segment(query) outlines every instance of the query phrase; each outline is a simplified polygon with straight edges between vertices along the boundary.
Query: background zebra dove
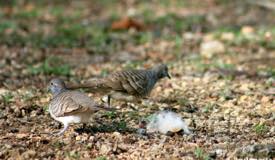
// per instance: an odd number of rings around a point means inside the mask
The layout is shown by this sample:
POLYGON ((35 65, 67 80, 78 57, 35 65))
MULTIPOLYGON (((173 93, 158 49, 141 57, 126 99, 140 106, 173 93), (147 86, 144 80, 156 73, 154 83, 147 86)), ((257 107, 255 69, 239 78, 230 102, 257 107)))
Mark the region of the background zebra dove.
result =
POLYGON ((110 107, 110 99, 112 98, 120 100, 129 101, 134 101, 138 98, 144 98, 149 95, 156 83, 161 79, 165 77, 171 78, 168 72, 168 67, 164 64, 162 64, 146 70, 132 70, 122 71, 116 72, 104 78, 98 79, 84 83, 85 84, 72 85, 68 87, 73 89, 84 88, 88 88, 92 90, 90 91, 104 93, 108 95, 108 104, 110 107))
POLYGON ((53 97, 49 105, 49 110, 51 117, 60 122, 63 123, 64 127, 61 131, 57 133, 57 135, 61 135, 62 134, 67 130, 70 123, 85 123, 89 122, 91 115, 95 112, 102 109, 109 109, 102 106, 101 106, 92 100, 91 98, 84 94, 78 91, 72 91, 67 89, 64 82, 62 80, 58 79, 52 79, 49 84, 49 89, 53 95, 53 97))

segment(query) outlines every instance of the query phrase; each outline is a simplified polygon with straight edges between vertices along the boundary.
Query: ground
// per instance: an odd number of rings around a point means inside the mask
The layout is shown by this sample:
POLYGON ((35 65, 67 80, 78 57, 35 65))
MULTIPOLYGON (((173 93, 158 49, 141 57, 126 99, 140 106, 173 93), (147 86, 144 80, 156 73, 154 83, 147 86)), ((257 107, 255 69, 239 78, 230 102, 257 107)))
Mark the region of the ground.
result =
MULTIPOLYGON (((0 14, 1 18, 0 29, 0 125, 0 159, 76 159, 91 158, 100 160, 111 159, 216 159, 253 157, 264 158, 274 158, 275 132, 275 88, 275 44, 274 11, 244 2, 216 0, 198 1, 154 1, 90 1, 20 1, 1 1, 0 14), (130 69, 148 68, 163 62, 168 65, 172 79, 163 79, 155 87, 150 96, 151 103, 146 102, 134 104, 112 101, 112 106, 119 109, 115 112, 99 112, 95 114, 92 122, 85 129, 80 125, 72 125, 62 137, 49 135, 62 127, 49 116, 48 107, 51 96, 47 91, 47 84, 52 77, 60 77, 67 83, 81 82, 92 78, 105 76, 115 71, 130 69), (158 111, 163 109, 171 110, 181 115, 194 133, 190 135, 177 134, 170 136, 158 134, 140 135, 136 132, 141 120, 158 111), (251 154, 242 149, 251 145, 273 146, 273 151, 251 154)), ((87 92, 91 97, 100 102, 101 95, 87 92)))

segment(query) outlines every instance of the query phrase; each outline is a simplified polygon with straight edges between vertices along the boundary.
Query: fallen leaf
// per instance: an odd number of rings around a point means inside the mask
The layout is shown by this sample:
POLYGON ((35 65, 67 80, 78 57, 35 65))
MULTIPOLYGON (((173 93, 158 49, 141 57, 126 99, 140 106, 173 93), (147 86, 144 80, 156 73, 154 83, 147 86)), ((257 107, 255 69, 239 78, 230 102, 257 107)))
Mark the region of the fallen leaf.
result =
POLYGON ((124 30, 132 28, 134 28, 138 30, 143 30, 145 28, 143 23, 140 22, 132 18, 126 17, 112 23, 111 28, 113 30, 124 30))

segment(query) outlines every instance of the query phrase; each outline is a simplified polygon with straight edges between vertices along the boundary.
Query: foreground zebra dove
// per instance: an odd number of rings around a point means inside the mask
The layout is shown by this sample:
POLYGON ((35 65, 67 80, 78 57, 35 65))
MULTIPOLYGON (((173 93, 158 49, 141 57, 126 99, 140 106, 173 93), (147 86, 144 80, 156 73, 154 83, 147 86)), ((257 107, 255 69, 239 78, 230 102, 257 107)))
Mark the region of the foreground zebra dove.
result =
POLYGON ((83 88, 88 88, 95 92, 99 92, 109 95, 107 100, 109 107, 111 98, 119 100, 130 101, 134 101, 138 98, 144 98, 149 95, 156 83, 161 79, 165 77, 171 78, 168 72, 168 67, 164 64, 162 64, 146 70, 129 70, 116 72, 104 78, 96 79, 92 81, 77 85, 72 85, 68 88, 74 89, 83 88))
POLYGON ((107 109, 93 101, 91 98, 84 94, 78 91, 72 91, 67 89, 65 84, 62 80, 58 79, 52 79, 49 84, 48 88, 51 92, 53 95, 53 97, 49 105, 49 110, 51 117, 60 122, 63 123, 64 127, 61 131, 56 134, 60 135, 64 133, 68 128, 70 123, 85 123, 89 122, 91 115, 95 112, 102 109, 107 109))

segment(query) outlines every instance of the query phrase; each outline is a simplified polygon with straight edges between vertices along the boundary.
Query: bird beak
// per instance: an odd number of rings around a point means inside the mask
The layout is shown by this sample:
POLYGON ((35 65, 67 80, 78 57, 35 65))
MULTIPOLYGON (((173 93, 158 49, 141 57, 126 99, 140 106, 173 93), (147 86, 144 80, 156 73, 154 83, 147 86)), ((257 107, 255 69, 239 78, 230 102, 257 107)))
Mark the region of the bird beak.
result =
POLYGON ((170 77, 169 73, 167 73, 167 77, 170 79, 171 79, 171 75, 170 77))

